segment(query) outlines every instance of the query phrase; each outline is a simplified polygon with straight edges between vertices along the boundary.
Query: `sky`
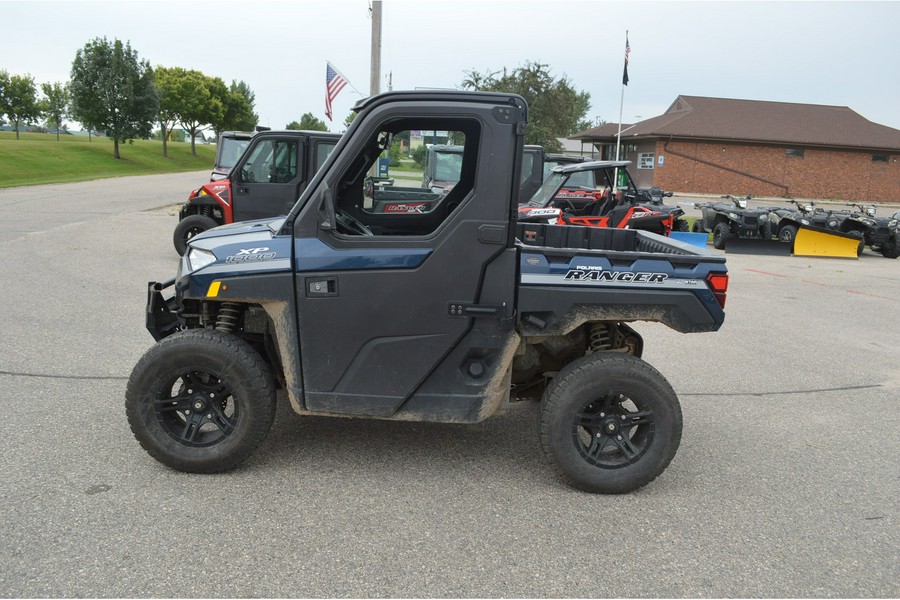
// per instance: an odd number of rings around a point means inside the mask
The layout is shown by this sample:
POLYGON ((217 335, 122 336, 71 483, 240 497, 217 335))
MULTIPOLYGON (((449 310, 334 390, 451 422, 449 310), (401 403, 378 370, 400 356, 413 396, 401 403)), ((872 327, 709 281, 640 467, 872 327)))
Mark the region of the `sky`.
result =
MULTIPOLYGON (((548 65, 552 75, 591 95, 588 121, 620 122, 632 123, 662 114, 681 95, 847 106, 871 121, 900 129, 900 2, 785 2, 498 0, 383 0, 380 91, 392 89, 458 88, 469 71, 485 73, 535 62, 548 65), (630 43, 629 84, 623 91, 622 78, 626 32, 630 43)), ((339 132, 354 103, 369 94, 372 29, 368 0, 198 0, 18 1, 0 0, 0 68, 12 74, 31 74, 37 84, 68 81, 75 52, 97 36, 126 41, 149 64, 198 70, 209 76, 246 82, 255 94, 259 124, 279 129, 309 112, 339 132), (324 102, 326 61, 331 61, 350 82, 334 101, 334 122, 326 120, 324 102)))

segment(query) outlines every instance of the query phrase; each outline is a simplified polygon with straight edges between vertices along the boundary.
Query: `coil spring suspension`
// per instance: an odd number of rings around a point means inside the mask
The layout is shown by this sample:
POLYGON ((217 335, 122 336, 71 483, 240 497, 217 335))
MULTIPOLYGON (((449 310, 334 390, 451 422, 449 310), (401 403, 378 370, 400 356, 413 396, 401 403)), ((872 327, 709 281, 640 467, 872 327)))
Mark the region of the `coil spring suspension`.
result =
POLYGON ((212 206, 203 205, 199 207, 199 214, 207 217, 214 218, 213 210, 212 206))
POLYGON ((216 320, 215 327, 216 330, 234 332, 237 327, 238 321, 241 315, 240 305, 236 303, 226 303, 221 304, 216 320))
POLYGON ((613 349, 613 333, 608 323, 595 323, 591 325, 589 336, 589 345, 592 352, 607 351, 613 349))

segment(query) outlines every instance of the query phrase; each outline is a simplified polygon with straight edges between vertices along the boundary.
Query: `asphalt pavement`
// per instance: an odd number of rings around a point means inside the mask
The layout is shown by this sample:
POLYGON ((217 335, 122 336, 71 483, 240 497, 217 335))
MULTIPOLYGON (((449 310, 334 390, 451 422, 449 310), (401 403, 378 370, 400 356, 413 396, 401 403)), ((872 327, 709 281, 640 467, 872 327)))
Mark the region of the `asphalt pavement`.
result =
POLYGON ((178 259, 171 241, 177 217, 173 206, 209 176, 203 172, 0 190, 0 307, 0 596, 7 597, 896 597, 900 595, 900 434, 900 262, 866 251, 859 260, 729 255, 730 284, 725 326, 717 333, 683 335, 656 324, 636 324, 645 339, 645 359, 667 376, 682 401, 685 427, 681 447, 670 467, 652 484, 628 496, 598 496, 574 491, 556 478, 539 448, 537 404, 520 402, 478 426, 299 417, 282 401, 274 428, 264 445, 239 470, 211 477, 172 472, 148 456, 134 440, 124 416, 124 391, 128 374, 153 341, 143 326, 147 282, 172 276, 178 259))

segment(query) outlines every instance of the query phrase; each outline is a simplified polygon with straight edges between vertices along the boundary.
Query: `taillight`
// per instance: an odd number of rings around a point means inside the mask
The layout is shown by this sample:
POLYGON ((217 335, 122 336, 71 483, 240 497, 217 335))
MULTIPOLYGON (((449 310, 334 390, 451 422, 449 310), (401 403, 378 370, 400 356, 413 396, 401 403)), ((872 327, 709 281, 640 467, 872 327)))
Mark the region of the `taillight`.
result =
POLYGON ((728 285, 728 273, 718 273, 714 272, 709 274, 706 279, 707 283, 719 305, 724 309, 726 302, 726 296, 728 285))

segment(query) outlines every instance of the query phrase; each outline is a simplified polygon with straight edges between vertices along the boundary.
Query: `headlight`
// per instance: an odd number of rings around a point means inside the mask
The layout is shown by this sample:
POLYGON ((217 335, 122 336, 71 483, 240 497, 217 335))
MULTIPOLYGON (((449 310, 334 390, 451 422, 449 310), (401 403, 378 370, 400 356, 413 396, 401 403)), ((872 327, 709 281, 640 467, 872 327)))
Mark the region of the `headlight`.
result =
POLYGON ((865 213, 870 216, 874 216, 876 214, 876 210, 875 206, 869 206, 865 208, 865 213))
POLYGON ((764 213, 759 215, 759 221, 767 221, 769 216, 769 215, 764 213))
POLYGON ((739 208, 744 209, 747 207, 747 201, 745 200, 738 200, 737 204, 739 208))
POLYGON ((888 228, 894 228, 898 226, 898 220, 894 219, 888 222, 888 228))
POLYGON ((735 213, 731 212, 733 213, 728 213, 729 218, 733 220, 738 220, 739 218, 739 216, 735 213))
POLYGON ((800 219, 801 224, 809 226, 810 224, 811 226, 811 221, 808 219, 800 219))
POLYGON ((190 248, 185 260, 186 260, 187 273, 193 272, 198 270, 215 262, 216 258, 213 252, 207 250, 195 248, 190 248))

